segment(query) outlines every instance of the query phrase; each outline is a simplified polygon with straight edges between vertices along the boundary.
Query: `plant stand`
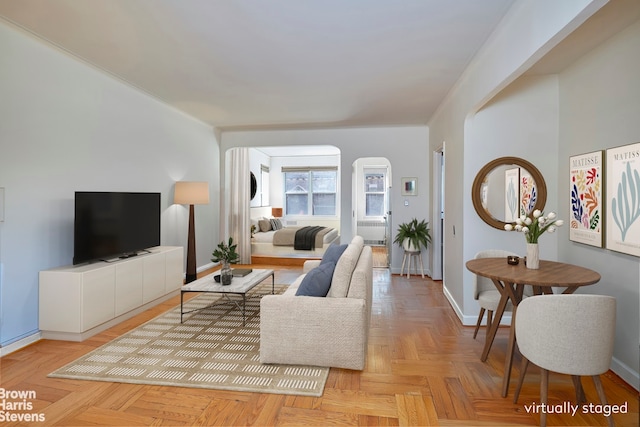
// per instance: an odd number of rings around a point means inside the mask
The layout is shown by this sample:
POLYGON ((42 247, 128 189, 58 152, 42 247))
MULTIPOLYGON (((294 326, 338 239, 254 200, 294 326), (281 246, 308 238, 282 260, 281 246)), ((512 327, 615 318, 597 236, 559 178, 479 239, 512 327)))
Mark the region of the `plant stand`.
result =
POLYGON ((402 276, 404 271, 405 263, 407 263, 407 278, 410 278, 411 264, 412 257, 417 257, 418 261, 414 261, 414 267, 416 276, 417 274, 417 263, 420 262, 420 267, 422 278, 424 278, 424 272, 423 263, 421 255, 421 251, 410 251, 405 249, 404 252, 403 258, 400 275, 402 276))

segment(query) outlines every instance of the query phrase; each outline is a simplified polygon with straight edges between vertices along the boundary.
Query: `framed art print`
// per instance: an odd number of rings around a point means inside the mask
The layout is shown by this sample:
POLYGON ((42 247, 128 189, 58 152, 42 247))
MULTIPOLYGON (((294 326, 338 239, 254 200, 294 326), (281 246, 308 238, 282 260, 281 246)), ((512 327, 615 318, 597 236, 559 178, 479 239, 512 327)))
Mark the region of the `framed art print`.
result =
POLYGON ((413 177, 402 177, 401 180, 401 196, 417 196, 417 178, 413 177))
POLYGON ((538 199, 537 185, 529 172, 525 168, 520 168, 520 175, 519 180, 520 184, 519 193, 519 216, 524 215, 528 215, 533 211, 538 199))
POLYGON ((597 247, 603 247, 603 202, 602 198, 603 182, 603 151, 594 152, 570 157, 570 179, 569 183, 570 199, 569 240, 597 247))
POLYGON ((520 169, 517 167, 505 170, 505 195, 504 199, 505 203, 504 212, 505 222, 513 222, 520 216, 519 211, 519 191, 520 169))
POLYGON ((606 248, 612 250, 640 257, 640 142, 606 150, 606 219, 605 223, 606 229, 606 248))

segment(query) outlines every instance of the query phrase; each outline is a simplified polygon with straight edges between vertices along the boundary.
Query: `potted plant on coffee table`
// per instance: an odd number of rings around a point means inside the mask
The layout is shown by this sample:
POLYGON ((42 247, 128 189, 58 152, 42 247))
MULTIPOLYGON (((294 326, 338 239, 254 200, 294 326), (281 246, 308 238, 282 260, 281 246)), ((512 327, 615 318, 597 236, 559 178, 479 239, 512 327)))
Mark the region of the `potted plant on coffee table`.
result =
POLYGON ((220 281, 222 285, 230 285, 232 278, 232 271, 230 264, 234 264, 238 262, 240 257, 236 251, 237 245, 233 243, 233 238, 230 237, 227 244, 223 241, 219 243, 217 247, 212 254, 213 255, 212 262, 220 262, 222 266, 220 274, 220 281))
POLYGON ((420 251, 423 246, 426 250, 431 240, 430 230, 429 227, 429 223, 424 220, 418 221, 416 217, 407 223, 403 223, 399 225, 394 242, 407 251, 414 252, 420 251))

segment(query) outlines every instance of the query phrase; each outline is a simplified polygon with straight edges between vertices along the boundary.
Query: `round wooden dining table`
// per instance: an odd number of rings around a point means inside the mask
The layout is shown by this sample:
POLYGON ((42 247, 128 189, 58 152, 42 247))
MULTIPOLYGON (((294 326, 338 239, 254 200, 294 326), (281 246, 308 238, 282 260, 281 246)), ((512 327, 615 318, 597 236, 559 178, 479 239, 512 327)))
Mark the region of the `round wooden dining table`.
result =
POLYGON ((524 286, 529 285, 533 287, 534 295, 551 294, 554 287, 567 288, 561 293, 568 294, 575 292, 579 287, 597 283, 601 278, 600 274, 590 269, 575 265, 552 261, 540 260, 539 269, 528 269, 522 259, 518 265, 509 265, 506 258, 479 258, 470 260, 466 264, 467 269, 474 273, 491 279, 500 293, 501 297, 490 328, 487 334, 481 360, 486 361, 508 301, 511 300, 513 307, 512 318, 505 364, 503 383, 502 396, 506 397, 508 393, 515 343, 515 324, 517 307, 523 297, 524 286))

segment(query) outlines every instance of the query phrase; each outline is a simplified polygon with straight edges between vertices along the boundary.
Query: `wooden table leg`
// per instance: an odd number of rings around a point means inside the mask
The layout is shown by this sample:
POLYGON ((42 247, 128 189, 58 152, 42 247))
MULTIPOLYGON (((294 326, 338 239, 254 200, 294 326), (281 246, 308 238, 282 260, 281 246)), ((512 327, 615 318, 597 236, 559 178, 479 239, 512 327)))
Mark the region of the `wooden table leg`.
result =
POLYGON ((505 360, 505 366, 503 380, 502 397, 507 397, 508 391, 510 380, 511 370, 513 362, 513 356, 515 344, 515 323, 517 307, 514 305, 513 309, 510 329, 508 345, 505 360))
POLYGON ((516 343, 515 328, 517 306, 522 299, 524 285, 505 283, 505 289, 509 297, 512 301, 513 307, 509 338, 505 362, 505 367, 503 380, 502 397, 507 397, 513 361, 513 357, 516 343))

